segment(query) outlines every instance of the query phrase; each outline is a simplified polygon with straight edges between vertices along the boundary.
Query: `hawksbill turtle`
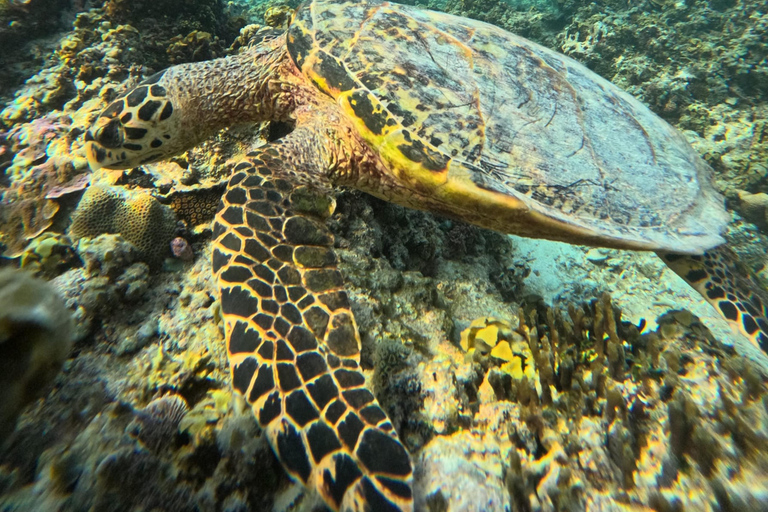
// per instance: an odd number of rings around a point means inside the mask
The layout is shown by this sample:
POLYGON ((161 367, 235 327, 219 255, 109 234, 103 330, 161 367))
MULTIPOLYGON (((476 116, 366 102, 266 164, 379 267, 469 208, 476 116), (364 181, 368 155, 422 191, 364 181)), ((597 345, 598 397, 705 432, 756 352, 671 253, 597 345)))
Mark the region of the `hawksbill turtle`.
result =
POLYGON ((349 186, 404 206, 426 210, 501 232, 589 245, 656 251, 758 348, 768 350, 767 297, 721 245, 728 217, 721 198, 710 183, 711 170, 677 131, 638 101, 573 60, 489 24, 383 1, 310 0, 297 9, 287 31, 227 58, 175 66, 154 75, 108 106, 85 135, 90 166, 120 169, 160 160, 192 147, 224 127, 238 123, 276 120, 291 124, 290 134, 251 151, 236 164, 213 224, 212 261, 220 294, 233 387, 244 395, 288 474, 319 494, 333 510, 408 510, 412 508, 412 463, 392 424, 367 387, 359 366, 360 341, 325 221, 333 209, 332 187, 349 186))

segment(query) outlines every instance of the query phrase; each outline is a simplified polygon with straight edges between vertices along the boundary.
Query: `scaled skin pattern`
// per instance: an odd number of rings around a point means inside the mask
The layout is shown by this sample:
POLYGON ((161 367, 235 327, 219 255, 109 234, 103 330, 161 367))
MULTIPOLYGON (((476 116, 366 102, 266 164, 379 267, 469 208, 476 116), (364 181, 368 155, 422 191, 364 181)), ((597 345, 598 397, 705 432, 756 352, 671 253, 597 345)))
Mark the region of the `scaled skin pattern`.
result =
POLYGON ((72 318, 63 301, 50 284, 25 272, 9 269, 0 270, 0 385, 2 389, 0 396, 0 442, 4 441, 13 429, 17 416, 23 407, 42 394, 59 371, 71 348, 74 340, 72 318))

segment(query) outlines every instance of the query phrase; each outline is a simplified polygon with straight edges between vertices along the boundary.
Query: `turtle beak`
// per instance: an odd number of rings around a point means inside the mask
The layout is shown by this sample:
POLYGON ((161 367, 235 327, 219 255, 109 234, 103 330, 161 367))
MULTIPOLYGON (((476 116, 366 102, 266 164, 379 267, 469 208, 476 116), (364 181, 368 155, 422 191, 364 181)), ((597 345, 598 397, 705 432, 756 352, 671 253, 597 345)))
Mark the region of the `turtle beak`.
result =
POLYGON ((103 167, 102 163, 105 157, 104 150, 100 148, 95 144, 91 137, 91 141, 87 142, 85 148, 86 155, 89 166, 92 171, 95 171, 103 167))

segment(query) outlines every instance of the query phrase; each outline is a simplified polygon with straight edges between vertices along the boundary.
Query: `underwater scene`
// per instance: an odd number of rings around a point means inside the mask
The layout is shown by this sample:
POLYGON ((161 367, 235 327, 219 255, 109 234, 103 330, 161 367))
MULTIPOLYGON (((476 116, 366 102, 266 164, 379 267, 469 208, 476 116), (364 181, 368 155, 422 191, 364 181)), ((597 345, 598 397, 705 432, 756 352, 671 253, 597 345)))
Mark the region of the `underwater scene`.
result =
POLYGON ((401 4, 374 0, 0 0, 0 512, 493 511, 768 511, 768 4, 757 0, 407 0, 401 4))

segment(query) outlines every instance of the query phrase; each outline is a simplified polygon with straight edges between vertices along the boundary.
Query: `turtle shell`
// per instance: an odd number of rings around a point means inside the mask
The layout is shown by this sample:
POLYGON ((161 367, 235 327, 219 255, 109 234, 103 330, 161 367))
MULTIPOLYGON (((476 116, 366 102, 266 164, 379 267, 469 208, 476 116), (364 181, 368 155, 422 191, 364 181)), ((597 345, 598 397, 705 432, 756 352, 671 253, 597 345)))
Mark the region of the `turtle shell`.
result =
POLYGON ((389 199, 442 213, 502 231, 529 236, 618 247, 698 253, 724 242, 720 235, 727 221, 722 199, 711 186, 710 169, 678 132, 637 100, 573 60, 492 25, 468 19, 390 3, 317 0, 298 8, 288 32, 288 50, 298 68, 316 87, 333 98, 356 125, 362 138, 381 158, 401 191, 398 198, 374 187, 370 192, 389 199))

